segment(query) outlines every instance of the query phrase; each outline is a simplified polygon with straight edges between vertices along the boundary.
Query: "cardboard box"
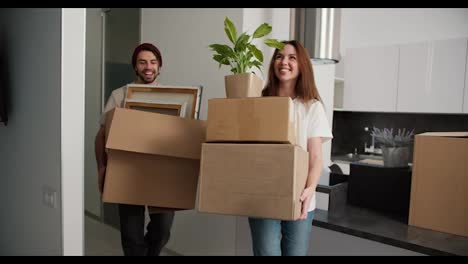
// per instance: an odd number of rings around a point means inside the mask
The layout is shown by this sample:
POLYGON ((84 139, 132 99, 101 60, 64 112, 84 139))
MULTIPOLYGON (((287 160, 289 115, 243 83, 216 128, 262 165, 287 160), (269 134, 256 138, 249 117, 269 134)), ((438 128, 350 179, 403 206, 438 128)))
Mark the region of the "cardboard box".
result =
POLYGON ((410 207, 409 224, 415 226, 463 236, 468 236, 468 132, 455 132, 435 133, 433 132, 420 134, 415 136, 415 142, 410 207))
POLYGON ((308 153, 297 146, 286 144, 230 144, 204 143, 202 147, 202 153, 199 184, 198 209, 200 212, 222 214, 248 216, 288 220, 295 220, 300 216, 301 208, 300 196, 305 186, 308 173, 308 153))
POLYGON ((205 141, 206 125, 204 121, 182 118, 173 116, 128 109, 116 108, 108 114, 108 135, 106 145, 108 152, 108 159, 103 197, 103 202, 145 205, 177 209, 193 209, 195 205, 196 193, 198 180, 201 151, 201 144, 205 141))
POLYGON ((260 97, 258 98, 231 98, 209 99, 208 105, 207 142, 269 142, 296 144, 296 125, 293 101, 288 97, 260 97))

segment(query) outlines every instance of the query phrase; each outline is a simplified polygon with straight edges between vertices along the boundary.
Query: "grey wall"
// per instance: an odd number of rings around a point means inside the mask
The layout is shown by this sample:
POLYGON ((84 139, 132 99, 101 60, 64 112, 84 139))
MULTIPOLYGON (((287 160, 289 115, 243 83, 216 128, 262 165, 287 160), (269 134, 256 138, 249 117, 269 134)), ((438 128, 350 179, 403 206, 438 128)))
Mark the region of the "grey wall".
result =
POLYGON ((112 91, 135 80, 135 74, 132 68, 131 61, 131 57, 135 47, 139 44, 140 36, 140 8, 110 8, 106 10, 105 34, 105 89, 105 101, 109 97, 112 91))
POLYGON ((101 206, 100 195, 98 191, 97 172, 97 165, 94 153, 94 142, 95 136, 99 128, 99 119, 101 112, 101 108, 102 54, 102 31, 101 8, 88 8, 86 15, 86 65, 85 120, 85 210, 99 217, 101 216, 101 206))
POLYGON ((0 221, 0 255, 60 255, 62 251, 62 233, 60 193, 61 179, 60 125, 61 111, 61 9, 42 9, 0 9, 0 23, 3 27, 1 34, 6 37, 5 57, 10 83, 8 87, 10 96, 9 119, 8 127, 0 126, 0 174, 2 183, 0 185, 0 210, 2 214, 0 221), (46 207, 42 202, 42 187, 49 187, 57 191, 57 208, 46 207))

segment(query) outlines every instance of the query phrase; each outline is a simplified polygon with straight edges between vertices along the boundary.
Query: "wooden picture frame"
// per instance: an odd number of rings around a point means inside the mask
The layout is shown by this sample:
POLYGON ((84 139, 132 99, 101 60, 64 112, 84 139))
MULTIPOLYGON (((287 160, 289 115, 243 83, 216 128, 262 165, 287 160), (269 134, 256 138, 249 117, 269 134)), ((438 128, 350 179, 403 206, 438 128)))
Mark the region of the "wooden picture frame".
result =
POLYGON ((180 108, 178 115, 182 117, 189 118, 198 119, 201 100, 202 86, 162 86, 164 85, 157 86, 138 84, 128 84, 127 87, 124 107, 129 108, 152 111, 154 112, 163 111, 168 111, 180 108))
POLYGON ((125 107, 130 109, 146 111, 172 115, 183 117, 184 112, 181 110, 183 109, 185 110, 182 105, 178 104, 168 104, 156 103, 134 102, 127 102, 126 106, 125 107))

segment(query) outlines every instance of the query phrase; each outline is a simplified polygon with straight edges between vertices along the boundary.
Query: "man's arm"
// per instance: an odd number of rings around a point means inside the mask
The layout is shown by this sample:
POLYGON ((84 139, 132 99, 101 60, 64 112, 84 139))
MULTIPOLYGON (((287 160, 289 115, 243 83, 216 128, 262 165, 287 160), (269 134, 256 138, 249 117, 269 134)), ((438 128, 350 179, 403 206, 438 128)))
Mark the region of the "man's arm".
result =
POLYGON ((98 183, 99 191, 102 195, 104 184, 105 176, 107 161, 107 155, 105 151, 105 126, 101 125, 95 139, 95 153, 98 169, 98 183))

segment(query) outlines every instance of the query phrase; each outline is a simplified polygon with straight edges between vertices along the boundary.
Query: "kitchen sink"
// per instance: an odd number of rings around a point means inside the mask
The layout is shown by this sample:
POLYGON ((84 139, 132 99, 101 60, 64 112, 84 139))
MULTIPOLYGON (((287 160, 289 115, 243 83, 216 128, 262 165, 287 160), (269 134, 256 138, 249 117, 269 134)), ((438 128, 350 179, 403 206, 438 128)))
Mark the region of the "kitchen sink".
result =
POLYGON ((361 154, 349 153, 345 155, 348 157, 348 158, 360 160, 365 159, 372 159, 381 160, 384 158, 380 155, 366 154, 361 154))

